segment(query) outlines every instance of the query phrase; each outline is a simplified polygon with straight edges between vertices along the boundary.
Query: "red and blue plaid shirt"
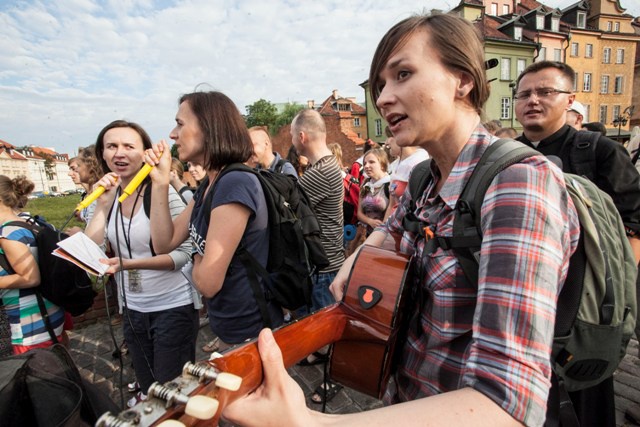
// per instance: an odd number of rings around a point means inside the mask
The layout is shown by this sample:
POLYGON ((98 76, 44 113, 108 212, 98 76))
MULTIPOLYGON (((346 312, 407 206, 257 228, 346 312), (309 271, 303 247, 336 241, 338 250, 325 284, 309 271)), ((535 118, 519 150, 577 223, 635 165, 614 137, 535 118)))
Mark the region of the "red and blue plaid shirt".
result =
MULTIPOLYGON (((566 276, 570 255, 574 252, 579 236, 579 225, 575 209, 567 192, 561 171, 541 155, 524 160, 499 173, 487 191, 481 210, 482 238, 478 286, 469 286, 460 265, 451 250, 437 249, 434 253, 424 254, 425 240, 402 229, 402 220, 409 205, 410 193, 406 190, 396 211, 380 230, 402 235, 401 251, 415 254, 415 286, 419 286, 423 296, 422 311, 414 314, 395 383, 387 392, 387 403, 412 400, 471 386, 494 401, 516 419, 527 425, 543 425, 551 375, 550 355, 553 336, 557 297, 566 276)), ((434 194, 439 178, 436 166, 432 163, 433 179, 416 203, 418 217, 427 223, 436 235, 451 236, 456 202, 471 174, 486 148, 495 138, 479 125, 461 152, 449 176, 439 192, 434 194)))

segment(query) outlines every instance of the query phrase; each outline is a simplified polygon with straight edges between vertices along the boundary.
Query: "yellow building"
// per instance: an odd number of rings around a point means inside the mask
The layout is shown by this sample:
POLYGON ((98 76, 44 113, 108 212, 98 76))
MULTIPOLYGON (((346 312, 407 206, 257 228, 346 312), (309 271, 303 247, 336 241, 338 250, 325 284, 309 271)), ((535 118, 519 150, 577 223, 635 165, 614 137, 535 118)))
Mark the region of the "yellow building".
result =
POLYGON ((633 104, 634 66, 637 44, 640 39, 635 33, 631 24, 633 17, 625 13, 618 0, 594 0, 589 3, 584 1, 573 4, 562 11, 562 23, 568 27, 569 39, 569 50, 565 62, 576 71, 576 99, 584 104, 588 110, 584 122, 599 121, 610 129, 609 136, 616 137, 619 130, 629 131, 628 112, 633 104), (626 119, 627 123, 618 127, 618 118, 626 119))

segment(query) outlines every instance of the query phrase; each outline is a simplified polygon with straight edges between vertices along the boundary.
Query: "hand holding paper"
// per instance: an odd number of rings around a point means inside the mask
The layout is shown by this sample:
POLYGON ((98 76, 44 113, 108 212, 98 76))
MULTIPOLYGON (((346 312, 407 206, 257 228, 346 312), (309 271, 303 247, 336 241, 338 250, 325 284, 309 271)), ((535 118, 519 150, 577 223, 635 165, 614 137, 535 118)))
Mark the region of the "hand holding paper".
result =
POLYGON ((53 251, 53 254, 75 264, 89 273, 98 276, 104 275, 110 266, 99 261, 99 260, 108 258, 102 249, 92 240, 82 232, 78 232, 67 238, 58 242, 58 248, 53 251))

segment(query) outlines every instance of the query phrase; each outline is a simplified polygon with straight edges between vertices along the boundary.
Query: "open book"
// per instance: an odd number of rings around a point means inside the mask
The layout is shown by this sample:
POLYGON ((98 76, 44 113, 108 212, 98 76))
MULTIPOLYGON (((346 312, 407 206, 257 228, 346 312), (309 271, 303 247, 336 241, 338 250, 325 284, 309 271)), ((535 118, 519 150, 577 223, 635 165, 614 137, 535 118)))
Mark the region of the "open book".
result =
POLYGON ((82 232, 78 232, 67 238, 57 243, 59 247, 53 251, 53 254, 75 264, 89 273, 98 276, 102 276, 109 267, 108 265, 100 262, 99 259, 107 259, 108 257, 98 245, 82 232))

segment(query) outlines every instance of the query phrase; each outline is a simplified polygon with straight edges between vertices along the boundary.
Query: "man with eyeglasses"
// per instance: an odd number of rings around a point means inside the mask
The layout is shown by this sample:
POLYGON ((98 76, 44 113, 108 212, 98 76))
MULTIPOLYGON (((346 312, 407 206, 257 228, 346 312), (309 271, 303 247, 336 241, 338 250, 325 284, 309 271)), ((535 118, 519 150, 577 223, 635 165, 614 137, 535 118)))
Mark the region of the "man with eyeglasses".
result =
MULTIPOLYGON (((523 127, 523 134, 517 139, 525 144, 535 148, 546 156, 554 156, 560 160, 563 171, 585 176, 611 196, 622 218, 637 261, 640 261, 640 176, 622 145, 600 134, 593 137, 585 131, 579 131, 566 124, 567 114, 575 101, 574 87, 575 73, 571 67, 564 63, 548 61, 539 61, 528 66, 517 79, 515 98, 515 109, 516 117, 523 127)), ((570 394, 581 425, 615 426, 615 407, 612 376, 596 386, 570 394)), ((640 332, 637 326, 636 335, 640 332)))

